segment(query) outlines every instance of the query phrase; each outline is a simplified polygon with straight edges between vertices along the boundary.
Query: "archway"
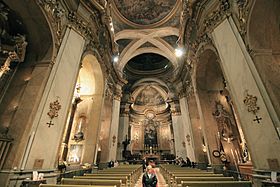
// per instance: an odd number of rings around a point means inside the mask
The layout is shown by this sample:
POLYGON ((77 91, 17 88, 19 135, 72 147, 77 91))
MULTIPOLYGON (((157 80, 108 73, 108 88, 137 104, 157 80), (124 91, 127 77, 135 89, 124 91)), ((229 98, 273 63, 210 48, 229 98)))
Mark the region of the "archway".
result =
POLYGON ((78 75, 71 111, 68 118, 64 137, 61 156, 63 160, 67 160, 67 162, 75 164, 78 163, 92 163, 94 160, 98 149, 97 145, 100 125, 101 114, 102 104, 103 106, 104 79, 101 67, 96 57, 91 54, 86 54, 82 60, 82 65, 78 75))
POLYGON ((239 127, 238 121, 235 115, 234 108, 223 73, 219 64, 219 59, 216 53, 211 49, 207 49, 199 55, 199 59, 196 68, 196 87, 201 109, 200 117, 204 120, 202 128, 207 129, 207 133, 204 133, 204 138, 206 139, 203 143, 205 147, 205 152, 208 151, 208 157, 210 158, 213 165, 230 165, 234 169, 238 170, 237 164, 248 160, 249 158, 248 154, 244 157, 243 153, 248 152, 244 140, 242 131, 239 127))
POLYGON ((23 57, 11 62, 10 71, 2 77, 0 85, 0 119, 1 129, 5 129, 6 135, 13 137, 13 145, 10 150, 5 163, 4 168, 8 169, 15 168, 21 168, 20 163, 24 154, 24 150, 27 144, 32 126, 31 120, 33 122, 47 79, 50 73, 49 65, 52 63, 54 50, 52 30, 40 8, 35 1, 27 3, 17 0, 12 2, 4 0, 0 2, 1 10, 1 24, 1 42, 0 46, 1 56, 1 67, 7 58, 2 58, 2 52, 16 52, 19 57, 23 57), (10 44, 17 43, 16 39, 24 39, 27 44, 26 48, 20 49, 10 44), (6 15, 8 19, 2 19, 2 15, 6 15), (11 48, 5 48, 10 45, 11 48), (33 10, 31 12, 27 10, 33 10))
POLYGON ((280 89, 279 87, 280 77, 279 73, 280 69, 279 63, 280 61, 280 57, 279 53, 280 49, 280 35, 279 24, 280 16, 279 14, 280 2, 276 0, 264 1, 266 0, 260 0, 255 2, 250 15, 248 23, 248 38, 252 56, 254 63, 259 73, 269 96, 272 102, 273 107, 276 112, 279 120, 280 116, 280 89), (267 25, 269 22, 269 28, 267 25))
POLYGON ((128 100, 124 110, 128 112, 129 115, 125 116, 125 115, 121 117, 120 125, 124 130, 118 134, 122 137, 121 141, 125 141, 126 134, 131 141, 126 151, 130 153, 123 153, 123 148, 119 149, 119 158, 130 160, 137 160, 145 158, 151 160, 172 160, 174 157, 174 139, 171 116, 170 113, 170 106, 168 102, 169 92, 168 86, 161 80, 154 78, 144 78, 135 82, 131 87, 128 100))

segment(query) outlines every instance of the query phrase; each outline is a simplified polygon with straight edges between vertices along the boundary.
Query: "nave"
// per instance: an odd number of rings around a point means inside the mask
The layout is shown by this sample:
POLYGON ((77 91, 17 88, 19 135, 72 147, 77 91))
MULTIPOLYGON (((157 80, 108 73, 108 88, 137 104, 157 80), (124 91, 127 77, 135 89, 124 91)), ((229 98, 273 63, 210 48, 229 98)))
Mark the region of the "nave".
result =
MULTIPOLYGON (((213 170, 203 170, 195 168, 183 167, 177 165, 169 164, 162 164, 157 167, 153 168, 150 166, 147 167, 150 172, 155 172, 156 177, 158 182, 156 186, 146 186, 142 184, 143 170, 141 165, 122 165, 115 167, 97 171, 93 173, 86 173, 82 176, 75 176, 72 178, 62 178, 59 184, 41 184, 40 187, 57 187, 61 186, 68 187, 82 187, 82 185, 91 185, 91 187, 105 186, 118 187, 175 187, 179 186, 184 187, 190 186, 195 187, 252 187, 252 182, 245 179, 237 179, 233 177, 226 176, 222 173, 217 173, 213 170)), ((148 176, 152 179, 154 177, 148 176)))

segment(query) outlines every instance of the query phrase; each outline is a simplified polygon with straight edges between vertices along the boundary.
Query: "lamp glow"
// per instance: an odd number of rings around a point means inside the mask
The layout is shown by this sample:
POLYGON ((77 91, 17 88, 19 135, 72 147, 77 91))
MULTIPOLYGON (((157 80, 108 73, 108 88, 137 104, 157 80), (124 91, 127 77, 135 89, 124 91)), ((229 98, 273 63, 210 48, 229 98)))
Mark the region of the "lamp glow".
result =
POLYGON ((176 47, 175 52, 176 57, 181 57, 182 56, 184 52, 182 48, 177 48, 176 47))
POLYGON ((115 63, 119 61, 119 56, 115 56, 113 59, 113 60, 115 63))

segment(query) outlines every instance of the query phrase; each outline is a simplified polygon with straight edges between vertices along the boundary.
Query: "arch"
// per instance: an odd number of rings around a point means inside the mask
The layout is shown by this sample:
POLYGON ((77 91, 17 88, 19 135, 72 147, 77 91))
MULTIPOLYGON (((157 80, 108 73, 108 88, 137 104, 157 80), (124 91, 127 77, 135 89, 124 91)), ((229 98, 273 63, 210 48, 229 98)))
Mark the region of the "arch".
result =
POLYGON ((274 0, 267 1, 265 0, 257 0, 259 1, 254 1, 254 3, 249 16, 247 29, 248 31, 247 39, 249 44, 249 46, 252 51, 252 58, 259 74, 270 98, 272 104, 275 111, 279 120, 280 116, 280 90, 279 86, 280 78, 280 68, 279 64, 280 58, 280 32, 279 28, 280 16, 279 12, 280 6, 280 1, 274 0))
MULTIPOLYGON (((175 70, 177 66, 178 68, 178 63, 177 59, 174 54, 174 52, 172 48, 169 44, 166 47, 163 43, 159 42, 155 42, 160 46, 159 48, 153 47, 148 47, 138 48, 144 43, 139 43, 137 44, 133 42, 131 42, 123 51, 121 55, 120 54, 120 59, 119 63, 116 64, 118 70, 123 71, 124 67, 129 60, 138 55, 146 53, 155 53, 163 56, 170 60, 173 65, 175 70)), ((157 40, 152 40, 155 41, 157 40)))
MULTIPOLYGON (((82 162, 88 163, 94 161, 96 156, 97 151, 93 151, 98 149, 97 145, 99 134, 101 120, 101 116, 104 97, 104 90, 105 84, 104 77, 101 66, 96 56, 93 55, 92 52, 88 52, 83 55, 81 62, 82 66, 80 70, 77 78, 76 89, 76 94, 78 94, 81 100, 77 106, 77 109, 75 113, 75 118, 73 123, 75 126, 71 131, 72 134, 74 134, 74 140, 72 139, 69 140, 69 145, 74 145, 77 143, 77 139, 75 139, 75 136, 78 137, 82 134, 84 138, 82 142, 78 143, 82 146, 79 156, 82 162), (80 122, 83 117, 83 124, 80 122), (82 128, 76 126, 84 126, 82 128), (80 129, 83 129, 82 132, 80 129)), ((68 153, 68 162, 74 159, 70 150, 68 153)))
POLYGON ((168 43, 164 40, 159 37, 171 36, 172 35, 179 36, 179 31, 177 28, 169 27, 164 27, 166 28, 154 29, 148 29, 137 31, 132 30, 128 30, 120 31, 120 32, 116 34, 115 41, 117 41, 121 39, 133 39, 125 48, 121 53, 120 56, 120 60, 116 65, 117 69, 121 71, 122 72, 127 62, 132 58, 140 54, 147 53, 154 53, 159 54, 165 57, 171 61, 175 68, 179 65, 178 64, 177 59, 174 54, 174 48, 168 43), (141 47, 144 43, 148 42, 154 45, 156 47, 145 47, 141 48, 141 47))
POLYGON ((28 44, 26 49, 25 58, 23 62, 17 64, 17 68, 9 80, 4 82, 8 86, 0 102, 0 123, 9 129, 14 139, 13 145, 9 152, 8 158, 5 162, 4 168, 10 169, 16 166, 20 166, 23 162, 22 160, 25 153, 24 153, 22 148, 26 147, 27 142, 32 128, 32 122, 34 119, 39 106, 40 101, 43 95, 43 88, 46 84, 46 81, 50 74, 51 67, 47 65, 52 63, 55 55, 54 54, 55 48, 52 30, 44 13, 35 1, 25 2, 18 0, 13 1, 3 0, 2 2, 7 6, 9 10, 8 14, 12 14, 15 13, 15 18, 6 20, 9 22, 13 22, 21 25, 24 29, 24 33, 16 32, 11 34, 12 38, 18 34, 26 35, 26 41, 28 44), (11 112, 9 108, 14 105, 15 100, 20 101, 17 105, 21 110, 11 112), (19 99, 18 92, 22 93, 22 95, 19 99), (32 96, 28 95, 32 89, 32 96), (45 64, 42 66, 35 66, 39 64, 45 64), (28 101, 29 105, 25 105, 28 101), (18 132, 15 135, 14 132, 18 132), (5 122, 2 121, 3 118, 5 122))
POLYGON ((27 53, 26 59, 29 59, 29 61, 34 61, 35 63, 41 60, 45 62, 47 61, 51 63, 55 54, 55 31, 53 31, 52 27, 46 16, 44 12, 38 5, 35 1, 27 3, 23 7, 22 4, 23 2, 19 0, 12 1, 4 0, 4 4, 5 3, 22 18, 23 24, 25 25, 27 32, 27 43, 28 41, 27 51, 32 51, 32 53, 27 53))
POLYGON ((121 64, 117 64, 118 70, 119 68, 122 72, 125 66, 129 61, 130 60, 134 57, 145 53, 153 53, 158 54, 165 57, 166 58, 173 64, 175 70, 177 66, 178 68, 178 63, 176 58, 172 52, 170 51, 167 53, 164 51, 158 48, 152 47, 144 47, 146 48, 141 48, 134 51, 129 55, 127 55, 127 58, 122 60, 120 63, 121 64))
POLYGON ((80 81, 86 84, 86 88, 83 90, 83 88, 81 88, 81 91, 85 91, 86 95, 102 95, 104 90, 104 78, 101 66, 100 65, 97 58, 92 54, 87 54, 83 57, 82 62, 82 67, 79 74, 80 81), (90 85, 87 83, 92 83, 95 85, 90 85))
POLYGON ((117 33, 116 32, 115 38, 115 42, 116 42, 121 39, 135 39, 149 36, 150 37, 163 37, 167 36, 174 35, 179 37, 179 29, 174 27, 162 27, 164 28, 154 29, 140 29, 136 31, 137 30, 124 30, 117 33))
POLYGON ((222 72, 222 71, 218 62, 218 58, 216 54, 211 48, 204 50, 199 57, 199 59, 196 68, 196 85, 198 89, 205 90, 211 90, 215 88, 217 90, 222 90, 224 87, 223 83, 223 79, 220 79, 223 77, 222 72))
MULTIPOLYGON (((225 83, 224 74, 220 65, 220 60, 215 48, 211 45, 206 44, 205 47, 201 47, 197 52, 197 62, 195 66, 195 84, 197 92, 197 96, 196 101, 200 106, 198 106, 199 110, 199 114, 201 119, 201 125, 203 129, 203 135, 205 142, 203 145, 208 147, 208 149, 213 149, 213 147, 218 148, 221 153, 226 155, 232 160, 232 156, 230 152, 231 149, 236 149, 242 152, 239 145, 240 137, 242 130, 238 129, 238 125, 235 119, 236 115, 235 116, 232 103, 234 101, 230 99, 230 94, 227 87, 225 83), (211 134, 219 134, 213 138, 211 134), (220 138, 218 144, 216 137, 218 136, 220 138), (207 134, 205 131, 207 128, 207 134), (232 144, 228 144, 229 141, 232 144)), ((213 155, 207 152, 208 157, 211 161, 211 163, 217 164, 221 162, 214 158, 213 155)))
POLYGON ((280 38, 279 23, 280 17, 279 12, 280 6, 280 2, 276 0, 272 0, 268 1, 264 0, 258 0, 253 4, 253 8, 251 10, 250 15, 248 21, 248 38, 249 44, 252 49, 265 49, 280 50, 280 38), (270 23, 269 27, 268 28, 267 24, 270 23))
POLYGON ((164 87, 167 89, 168 89, 168 88, 167 84, 163 81, 157 78, 144 78, 140 80, 139 80, 133 84, 135 85, 132 86, 132 90, 133 89, 143 83, 148 82, 155 82, 164 87))

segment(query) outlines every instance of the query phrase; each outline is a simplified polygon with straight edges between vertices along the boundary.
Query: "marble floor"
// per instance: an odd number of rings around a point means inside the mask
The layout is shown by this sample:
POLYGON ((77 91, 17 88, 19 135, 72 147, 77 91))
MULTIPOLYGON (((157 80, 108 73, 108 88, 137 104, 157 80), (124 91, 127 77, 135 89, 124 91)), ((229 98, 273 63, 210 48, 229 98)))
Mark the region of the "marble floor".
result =
MULTIPOLYGON (((168 187, 168 186, 165 181, 165 180, 159 170, 159 168, 155 168, 156 175, 158 180, 158 183, 157 187, 168 187)), ((141 176, 138 181, 136 185, 134 186, 137 187, 142 187, 142 176, 141 176)))

